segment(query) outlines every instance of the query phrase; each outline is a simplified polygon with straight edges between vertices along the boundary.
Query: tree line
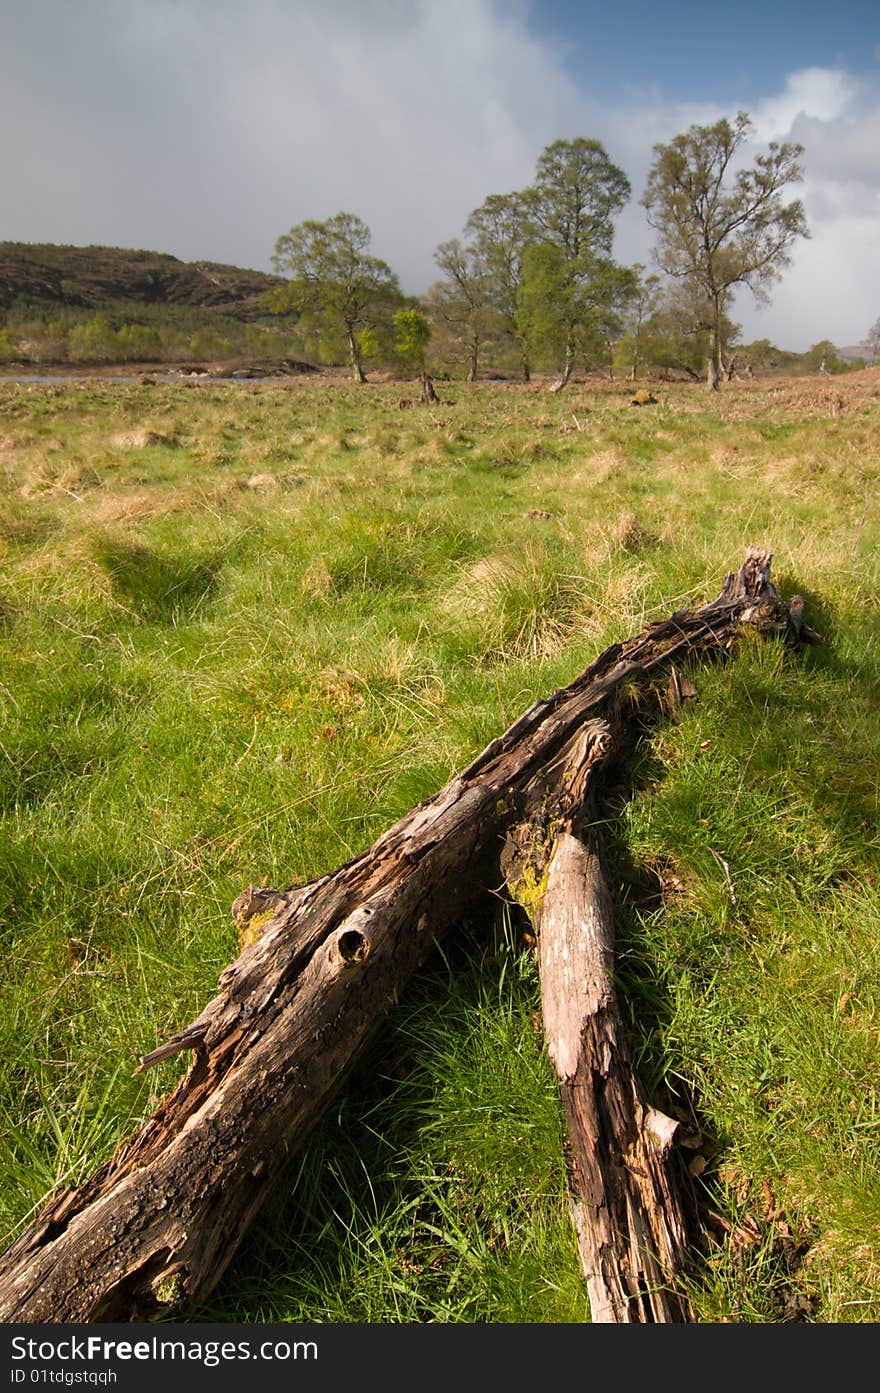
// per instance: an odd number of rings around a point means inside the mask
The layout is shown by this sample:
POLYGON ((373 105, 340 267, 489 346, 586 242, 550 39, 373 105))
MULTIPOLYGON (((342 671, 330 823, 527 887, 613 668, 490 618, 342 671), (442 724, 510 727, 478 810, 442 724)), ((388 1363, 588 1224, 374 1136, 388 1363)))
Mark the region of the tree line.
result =
POLYGON ((267 312, 264 320, 247 323, 216 312, 177 306, 109 302, 98 309, 88 310, 76 307, 46 307, 26 302, 14 303, 5 314, 5 323, 0 326, 0 364, 27 363, 37 366, 66 363, 104 364, 117 363, 179 363, 260 358, 290 358, 299 350, 292 317, 277 321, 267 312))
POLYGON ((656 236, 654 255, 658 270, 618 264, 613 257, 614 220, 632 196, 629 180, 598 141, 583 138, 553 141, 539 157, 533 182, 524 190, 491 195, 468 216, 461 236, 442 242, 433 255, 441 276, 421 300, 406 302, 391 266, 372 254, 370 228, 352 213, 301 223, 278 239, 272 264, 289 282, 271 294, 275 309, 298 312, 301 329, 316 353, 339 357, 342 348, 356 380, 362 381, 369 358, 393 358, 424 371, 428 351, 434 364, 454 363, 473 382, 488 350, 494 360, 514 364, 525 381, 535 366, 554 369, 553 391, 565 387, 577 363, 638 376, 643 370, 679 370, 714 387, 737 371, 755 372, 757 354, 735 349, 739 328, 730 317, 734 290, 744 284, 761 301, 788 264, 795 240, 809 235, 802 202, 786 198, 789 187, 802 179, 801 145, 772 143, 747 166, 742 150, 754 131, 749 116, 740 112, 734 120, 693 126, 666 144, 658 144, 641 202, 656 236))
POLYGON ((144 362, 308 357, 331 364, 347 362, 355 380, 364 381, 368 367, 381 365, 410 373, 463 373, 471 382, 488 369, 529 380, 533 369, 553 373, 552 390, 562 390, 577 367, 631 378, 651 374, 704 377, 711 388, 730 378, 770 371, 840 372, 880 358, 880 318, 867 333, 862 362, 844 361, 833 344, 823 339, 803 355, 788 353, 764 339, 745 345, 732 315, 734 292, 743 284, 762 302, 790 262, 795 241, 809 235, 802 203, 787 195, 802 178, 801 145, 772 143, 748 164, 744 150, 754 130, 747 114, 696 126, 657 146, 641 201, 655 235, 654 266, 618 264, 613 255, 615 220, 633 195, 629 180, 596 139, 555 140, 540 154, 532 183, 522 190, 489 195, 467 218, 460 235, 442 242, 433 254, 439 277, 422 298, 406 297, 389 263, 372 254, 370 227, 352 212, 299 223, 277 239, 272 262, 285 280, 261 297, 267 316, 246 325, 222 314, 166 305, 108 305, 89 313, 70 308, 42 317, 29 304, 11 308, 0 327, 0 362, 144 362))

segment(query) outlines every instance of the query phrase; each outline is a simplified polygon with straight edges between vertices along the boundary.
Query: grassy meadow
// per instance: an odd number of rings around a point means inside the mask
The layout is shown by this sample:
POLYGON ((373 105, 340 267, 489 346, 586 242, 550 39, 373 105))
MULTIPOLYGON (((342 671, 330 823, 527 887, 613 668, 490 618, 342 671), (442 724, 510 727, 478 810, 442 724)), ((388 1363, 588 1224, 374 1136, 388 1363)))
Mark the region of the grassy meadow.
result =
MULTIPOLYGON (((627 384, 577 385, 556 397, 536 386, 440 384, 441 406, 419 405, 415 386, 389 382, 0 384, 0 930, 4 944, 0 1009, 0 1238, 5 1246, 53 1188, 82 1180, 175 1082, 186 1059, 132 1078, 135 1059, 196 1016, 239 946, 228 906, 247 884, 289 885, 334 868, 443 783, 535 699, 570 681, 602 648, 679 607, 713 598, 750 543, 772 545, 779 590, 800 593, 824 645, 796 654, 747 634, 731 662, 689 672, 699 697, 644 738, 631 771, 634 791, 608 829, 617 895, 619 978, 639 1070, 655 1102, 682 1117, 707 1216, 707 1239, 688 1280, 702 1322, 859 1322, 880 1320, 880 860, 877 829, 880 546, 880 368, 842 378, 742 384, 711 395, 700 386, 656 386, 657 405, 633 408, 627 384)), ((562 1117, 541 1040, 536 965, 520 929, 501 912, 451 936, 393 1013, 346 1091, 299 1154, 201 1316, 210 1320, 580 1322, 589 1314, 566 1209, 562 1117)))

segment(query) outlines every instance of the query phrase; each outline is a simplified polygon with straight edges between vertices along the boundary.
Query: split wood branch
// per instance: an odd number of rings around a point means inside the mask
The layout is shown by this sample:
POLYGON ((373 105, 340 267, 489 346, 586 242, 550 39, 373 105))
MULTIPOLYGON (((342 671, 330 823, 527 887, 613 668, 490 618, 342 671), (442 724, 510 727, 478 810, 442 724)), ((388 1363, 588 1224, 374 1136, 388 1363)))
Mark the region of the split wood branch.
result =
POLYGON ((572 1215, 594 1323, 669 1323, 689 1320, 688 1303, 674 1284, 684 1269, 688 1245, 688 1219, 682 1193, 686 1172, 673 1146, 678 1124, 651 1106, 633 1070, 613 981, 614 939, 611 900, 602 870, 596 839, 587 822, 592 802, 592 789, 613 744, 613 729, 595 721, 578 734, 568 755, 565 780, 546 793, 529 819, 510 830, 501 862, 510 891, 528 912, 537 933, 543 1023, 549 1056, 559 1083, 568 1129, 568 1162, 572 1215))

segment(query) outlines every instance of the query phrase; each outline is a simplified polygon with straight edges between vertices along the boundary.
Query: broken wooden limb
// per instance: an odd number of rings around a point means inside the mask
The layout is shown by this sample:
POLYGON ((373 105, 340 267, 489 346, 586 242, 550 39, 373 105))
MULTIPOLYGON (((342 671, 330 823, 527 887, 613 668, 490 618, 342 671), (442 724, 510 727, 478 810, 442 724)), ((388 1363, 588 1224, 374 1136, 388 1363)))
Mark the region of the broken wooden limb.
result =
POLYGON ((545 1040, 559 1085, 567 1123, 571 1210, 594 1323, 678 1323, 690 1319, 686 1301, 673 1286, 684 1267, 689 1229, 681 1189, 686 1171, 672 1151, 678 1124, 652 1107, 634 1074, 613 983, 614 941, 611 902, 592 834, 578 830, 591 799, 590 790, 614 740, 610 727, 594 727, 590 740, 573 746, 567 768, 567 787, 551 789, 530 819, 511 830, 502 857, 502 868, 512 895, 525 908, 536 930, 545 1040))
POLYGON ((250 891, 237 902, 241 918, 266 918, 263 932, 220 977, 218 994, 192 1024, 143 1059, 142 1068, 183 1049, 194 1053, 189 1071, 148 1120, 83 1186, 56 1194, 0 1260, 0 1319, 9 1322, 80 1322, 152 1319, 194 1310, 212 1291, 293 1148, 303 1143, 405 985, 442 935, 500 880, 499 855, 507 832, 530 818, 539 799, 556 798, 566 815, 574 812, 568 767, 573 745, 592 722, 603 721, 611 732, 621 731, 640 704, 660 700, 672 666, 692 655, 724 652, 734 644, 742 623, 794 636, 794 624, 770 581, 770 553, 752 550, 715 602, 651 625, 626 643, 612 645, 569 686, 534 704, 435 796, 412 810, 367 851, 308 885, 281 891, 250 891))

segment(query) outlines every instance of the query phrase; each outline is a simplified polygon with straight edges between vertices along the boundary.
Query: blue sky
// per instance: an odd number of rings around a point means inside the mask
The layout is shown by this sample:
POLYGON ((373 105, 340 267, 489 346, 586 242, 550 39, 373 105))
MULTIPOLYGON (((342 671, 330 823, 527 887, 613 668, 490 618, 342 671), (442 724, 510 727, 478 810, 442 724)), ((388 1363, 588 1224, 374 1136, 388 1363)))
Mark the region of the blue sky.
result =
MULTIPOLYGON (((721 101, 747 106, 775 90, 790 72, 817 66, 843 68, 853 73, 876 71, 880 33, 880 0, 777 0, 707 3, 703 0, 676 0, 663 6, 652 0, 603 5, 575 0, 536 0, 524 10, 528 30, 556 46, 569 73, 584 89, 619 100, 638 87, 656 86, 668 100, 721 101)), ((498 10, 516 8, 499 3, 498 10)))
POLYGON ((615 249, 620 260, 650 263, 652 236, 639 203, 655 142, 744 108, 757 127, 752 155, 770 140, 795 140, 805 145, 803 197, 812 233, 763 310, 744 294, 735 307, 747 338, 765 337, 797 350, 826 337, 844 346, 859 342, 880 312, 880 0, 765 0, 576 3, 569 0, 250 0, 23 0, 5 7, 0 26, 0 128, 16 135, 0 143, 0 239, 137 246, 268 270, 276 237, 302 219, 352 210, 370 223, 376 253, 391 262, 408 292, 423 292, 437 275, 432 253, 439 242, 460 234, 468 213, 490 193, 508 192, 531 182, 538 154, 551 140, 582 135, 600 140, 631 180, 634 198, 619 220, 615 249))

